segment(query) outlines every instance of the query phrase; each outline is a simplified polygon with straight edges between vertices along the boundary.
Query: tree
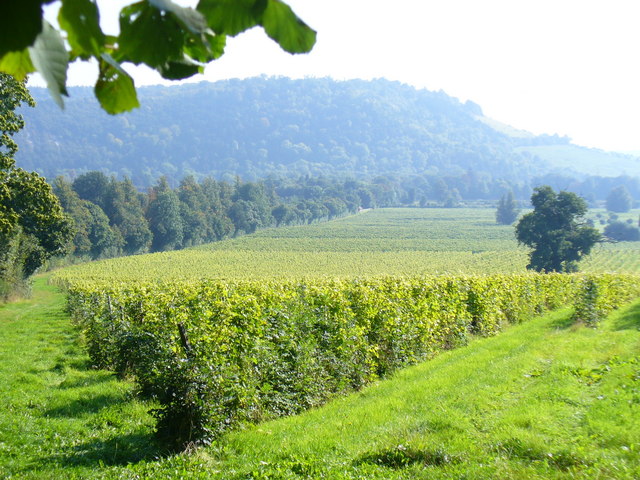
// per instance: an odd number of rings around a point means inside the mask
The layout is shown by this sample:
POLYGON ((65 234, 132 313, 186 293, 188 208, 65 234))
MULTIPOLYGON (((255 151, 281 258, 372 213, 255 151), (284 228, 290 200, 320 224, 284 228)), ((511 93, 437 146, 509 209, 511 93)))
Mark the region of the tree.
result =
POLYGON ((533 212, 525 214, 516 225, 516 237, 519 243, 531 248, 530 261, 526 268, 544 272, 572 272, 577 270, 577 262, 582 258, 590 253, 592 247, 601 240, 600 233, 594 228, 586 224, 583 217, 587 211, 587 206, 585 201, 574 193, 563 191, 556 194, 550 186, 535 187, 531 202, 534 208, 533 212))
POLYGON ((606 226, 604 230, 604 235, 614 241, 640 241, 640 229, 628 223, 620 221, 613 221, 606 226))
POLYGON ((258 25, 288 53, 307 53, 315 43, 316 33, 294 14, 290 7, 279 0, 200 0, 195 9, 183 7, 170 0, 144 0, 127 5, 120 10, 120 31, 118 37, 105 34, 100 27, 100 12, 95 0, 23 0, 4 2, 0 10, 0 70, 22 80, 31 72, 38 71, 42 74, 54 99, 62 106, 62 95, 66 95, 66 76, 69 63, 77 60, 86 61, 93 59, 98 62, 99 70, 94 92, 102 107, 111 114, 127 111, 139 106, 133 80, 122 67, 122 63, 144 64, 159 72, 164 78, 173 80, 184 79, 203 72, 205 65, 223 55, 227 36, 232 36, 258 25), (59 4, 58 29, 43 19, 43 6, 52 3, 59 4))
POLYGON ((45 179, 34 172, 28 172, 15 166, 13 156, 17 150, 17 146, 11 137, 23 127, 24 123, 21 115, 15 114, 15 109, 23 103, 35 105, 27 91, 24 82, 16 81, 12 76, 0 73, 0 296, 4 297, 13 290, 19 288, 49 257, 67 252, 73 234, 71 221, 64 214, 61 206, 45 179))
POLYGON ((183 221, 181 215, 179 199, 177 195, 169 186, 166 177, 161 177, 157 186, 153 188, 152 194, 153 198, 150 202, 148 211, 149 227, 153 234, 152 251, 167 251, 177 249, 182 246, 183 238, 183 221))
POLYGON ((498 204, 496 212, 496 223, 503 225, 510 225, 514 223, 519 214, 518 206, 512 191, 510 191, 502 196, 498 204))
POLYGON ((141 195, 135 188, 130 179, 126 178, 121 182, 112 177, 107 188, 104 200, 104 209, 111 223, 121 236, 123 241, 123 252, 129 255, 133 254, 146 253, 150 248, 153 236, 144 213, 144 209, 141 195))
POLYGON ((612 189, 606 199, 606 206, 607 210, 614 212, 620 213, 627 212, 632 208, 633 204, 633 199, 625 186, 622 185, 612 189))

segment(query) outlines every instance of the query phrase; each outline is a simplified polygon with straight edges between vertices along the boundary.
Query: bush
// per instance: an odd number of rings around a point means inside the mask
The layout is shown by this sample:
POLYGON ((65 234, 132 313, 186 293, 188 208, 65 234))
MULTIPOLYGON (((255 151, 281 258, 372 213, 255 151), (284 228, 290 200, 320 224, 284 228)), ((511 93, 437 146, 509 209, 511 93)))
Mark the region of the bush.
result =
POLYGON ((438 352, 464 344, 470 334, 494 335, 506 324, 524 321, 546 310, 571 303, 575 298, 584 298, 577 317, 594 324, 603 311, 640 289, 636 277, 588 277, 556 274, 526 274, 513 276, 393 278, 335 281, 226 283, 211 281, 121 286, 77 285, 68 288, 69 308, 87 336, 92 361, 135 378, 141 393, 157 400, 161 405, 155 412, 158 433, 168 445, 179 448, 194 443, 207 443, 234 426, 290 414, 323 404, 330 398, 353 391, 404 366, 424 360, 438 352))
POLYGON ((628 223, 620 221, 614 221, 607 225, 604 230, 604 235, 614 241, 640 241, 640 229, 628 223))

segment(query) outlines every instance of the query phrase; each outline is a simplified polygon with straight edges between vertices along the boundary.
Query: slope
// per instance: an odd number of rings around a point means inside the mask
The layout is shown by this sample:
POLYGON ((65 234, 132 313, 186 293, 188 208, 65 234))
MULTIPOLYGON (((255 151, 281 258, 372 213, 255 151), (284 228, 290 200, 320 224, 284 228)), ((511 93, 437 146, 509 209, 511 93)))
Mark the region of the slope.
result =
MULTIPOLYGON (((397 82, 353 80, 340 82, 325 78, 297 80, 263 77, 167 87, 144 87, 140 89, 141 109, 114 118, 99 110, 88 88, 73 88, 65 111, 60 111, 42 90, 34 89, 33 94, 39 105, 34 109, 23 109, 27 126, 16 139, 21 148, 16 158, 21 167, 40 172, 50 178, 59 174, 75 175, 90 170, 129 176, 137 186, 148 186, 161 174, 177 180, 188 174, 234 180, 237 174, 246 180, 275 175, 343 175, 372 178, 378 175, 410 175, 414 174, 459 175, 469 170, 488 173, 498 178, 517 180, 546 171, 544 167, 513 150, 521 142, 485 123, 479 106, 469 102, 464 104, 442 92, 419 90, 397 82)), ((531 141, 555 142, 554 137, 535 137, 531 141)))

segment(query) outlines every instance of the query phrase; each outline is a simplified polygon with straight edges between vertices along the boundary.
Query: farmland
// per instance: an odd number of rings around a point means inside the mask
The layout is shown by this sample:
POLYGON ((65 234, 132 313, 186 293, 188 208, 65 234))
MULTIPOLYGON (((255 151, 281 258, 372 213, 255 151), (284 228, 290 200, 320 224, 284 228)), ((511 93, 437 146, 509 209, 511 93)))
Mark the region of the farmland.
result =
MULTIPOLYGON (((517 246, 512 227, 495 225, 494 209, 379 209, 325 223, 304 226, 262 230, 254 234, 187 250, 96 262, 71 268, 59 274, 59 278, 79 277, 104 282, 192 280, 200 278, 217 279, 284 279, 319 277, 346 278, 393 275, 474 274, 498 274, 524 272, 527 261, 526 249, 517 246)), ((601 244, 584 263, 582 270, 591 273, 605 272, 640 273, 640 243, 601 244)))
MULTIPOLYGON (((587 275, 538 275, 525 272, 526 252, 513 240, 513 227, 495 225, 493 209, 380 209, 322 224, 274 229, 193 249, 90 263, 54 272, 53 282, 67 287, 68 306, 88 353, 86 360, 65 360, 65 350, 81 355, 74 349, 37 353, 47 376, 46 390, 24 388, 18 399, 5 391, 13 412, 30 419, 31 429, 23 432, 11 416, 0 420, 28 450, 24 460, 11 440, 0 439, 7 471, 30 478, 75 477, 82 478, 400 478, 480 472, 516 478, 570 474, 579 479, 615 473, 620 478, 632 478, 640 467, 629 454, 612 451, 591 436, 595 430, 574 425, 571 438, 580 438, 578 447, 570 443, 563 426, 573 414, 568 404, 587 408, 600 391, 590 387, 606 369, 627 377, 637 364, 637 332, 627 326, 636 323, 637 307, 615 326, 606 317, 612 307, 639 295, 637 277, 620 273, 638 273, 638 247, 633 244, 603 244, 584 264, 587 275), (82 365, 106 368, 131 381, 104 383, 117 397, 95 385, 95 400, 81 398, 97 376, 106 380, 105 373, 82 365), (54 423, 45 418, 63 403, 62 393, 83 410, 77 419, 71 407, 54 423), (162 456, 168 446, 184 447, 194 441, 206 444, 196 455, 162 456), (502 392, 462 406, 459 395, 488 388, 502 392), (74 452, 82 435, 92 437, 100 448, 75 459, 74 452), (540 402, 537 393, 560 383, 567 386, 560 399, 548 393, 550 403, 540 402), (548 372, 531 397, 511 390, 523 382, 532 382, 548 372), (442 405, 443 415, 414 409, 423 397, 442 405), (578 321, 603 329, 581 329, 575 347, 568 326, 578 321), (61 452, 47 452, 39 438, 54 437, 61 452), (313 411, 282 423, 269 420, 309 409, 313 411), (548 317, 534 317, 565 305, 577 306, 548 317), (531 403, 537 407, 527 418, 516 411, 531 403), (419 362, 420 382, 407 367, 419 362), (486 386, 499 377, 507 390, 486 386), (127 401, 126 391, 143 393, 142 397, 127 401), (158 444, 154 430, 172 438, 158 444), (504 330, 505 340, 484 339, 504 330), (461 378, 476 379, 461 391, 461 378), (547 427, 540 431, 534 427, 544 417, 547 427), (290 440, 264 441, 271 434, 290 440), (504 418, 490 413, 502 409, 509 413, 504 418), (583 352, 599 352, 593 362, 583 352), (326 423, 334 434, 317 427, 326 423), (401 406, 398 398, 414 398, 401 406)), ((597 433, 635 451, 639 440, 603 420, 616 412, 616 403, 603 403, 597 433)), ((55 305, 57 329, 65 329, 60 294, 55 305)), ((44 314, 24 316, 35 333, 44 314)), ((21 382, 10 367, 1 373, 11 385, 21 382)), ((4 343, 12 341, 14 323, 9 323, 4 343)), ((29 341, 12 349, 31 348, 29 341)), ((68 331, 58 338, 78 335, 68 331)))

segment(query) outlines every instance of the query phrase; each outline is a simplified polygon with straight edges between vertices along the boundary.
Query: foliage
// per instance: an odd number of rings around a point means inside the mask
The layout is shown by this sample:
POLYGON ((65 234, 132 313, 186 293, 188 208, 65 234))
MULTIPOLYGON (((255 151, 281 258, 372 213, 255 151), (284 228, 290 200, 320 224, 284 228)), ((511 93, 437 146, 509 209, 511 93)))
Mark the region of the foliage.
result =
POLYGON ((183 220, 181 216, 179 200, 178 196, 170 188, 164 177, 160 179, 158 186, 151 193, 151 198, 148 209, 149 227, 153 235, 152 249, 155 251, 165 251, 182 247, 183 235, 183 220))
POLYGON ((620 185, 611 190, 609 194, 606 199, 606 204, 607 210, 614 212, 620 213, 627 212, 633 207, 633 199, 626 187, 624 185, 620 185))
POLYGON ((54 99, 62 107, 62 95, 68 95, 66 88, 66 73, 69 62, 93 60, 98 62, 99 72, 94 91, 103 109, 112 114, 124 112, 139 106, 133 80, 122 67, 122 63, 144 64, 157 71, 165 78, 174 80, 186 78, 203 72, 205 65, 223 55, 227 35, 234 36, 243 31, 258 25, 288 53, 301 53, 310 51, 315 42, 316 33, 299 19, 288 6, 279 0, 244 0, 240 2, 225 0, 200 0, 195 9, 183 7, 170 0, 145 0, 124 6, 119 13, 120 31, 116 38, 101 31, 99 6, 93 0, 61 0, 58 18, 60 31, 53 27, 43 17, 43 6, 53 0, 31 0, 26 2, 13 2, 2 7, 0 18, 0 70, 23 80, 27 74, 37 70, 42 74, 54 99))
POLYGON ((640 229, 626 222, 618 221, 614 221, 609 223, 605 226, 604 233, 606 237, 615 241, 640 241, 640 229))
POLYGON ((23 126, 22 116, 15 114, 15 110, 21 103, 34 104, 26 90, 23 82, 18 82, 10 76, 0 73, 0 244, 0 297, 5 298, 11 291, 16 289, 50 257, 65 253, 72 234, 72 226, 44 178, 34 172, 27 172, 14 166, 13 154, 17 151, 17 146, 11 137, 23 126))
MULTIPOLYGON (((341 281, 220 282, 214 281, 103 285, 66 278, 70 310, 86 334, 93 363, 135 376, 143 392, 160 401, 158 431, 176 446, 209 441, 238 424, 294 413, 324 403, 328 398, 356 389, 401 367, 425 359, 439 351, 464 344, 469 334, 495 335, 506 323, 517 323, 543 311, 581 298, 580 287, 583 277, 556 275, 495 276, 491 277, 444 277, 357 279, 341 281)), ((602 301, 613 307, 640 293, 636 277, 607 277, 600 275, 584 280, 599 285, 602 301)))
POLYGON ((571 192, 561 191, 557 195, 549 185, 535 188, 531 201, 535 210, 523 216, 516 226, 516 237, 518 242, 531 248, 530 261, 527 268, 543 272, 571 272, 577 270, 577 262, 583 257, 589 254, 592 248, 600 239, 600 234, 596 229, 585 224, 582 219, 587 210, 586 202, 575 194, 571 192))
POLYGON ((502 196, 498 204, 496 212, 496 222, 503 225, 510 225, 514 223, 519 214, 519 209, 512 191, 509 191, 508 193, 502 196))
POLYGON ((596 276, 587 276, 582 281, 581 292, 578 294, 576 302, 574 303, 575 309, 573 316, 574 320, 583 322, 589 326, 594 327, 612 311, 612 310, 638 296, 640 292, 640 288, 637 283, 639 279, 632 277, 600 274, 596 276))
POLYGON ((17 159, 24 168, 38 169, 51 178, 61 174, 72 178, 89 170, 99 170, 110 176, 129 177, 138 188, 149 188, 164 174, 175 183, 191 174, 199 181, 208 176, 233 183, 239 175, 245 182, 270 177, 328 177, 373 179, 380 175, 390 178, 386 183, 392 186, 394 179, 406 178, 406 197, 415 189, 419 190, 405 204, 418 204, 424 194, 429 203, 443 204, 455 187, 463 199, 496 199, 508 181, 519 199, 528 196, 530 177, 547 171, 535 160, 513 152, 514 140, 482 123, 466 105, 442 92, 433 92, 382 79, 339 81, 324 79, 253 78, 167 87, 141 87, 139 93, 145 108, 117 117, 107 115, 89 101, 90 91, 84 88, 73 89, 64 112, 60 112, 42 90, 33 89, 39 107, 24 114, 28 122, 23 142, 32 148, 17 159), (432 191, 435 178, 445 179, 444 191, 432 191))

